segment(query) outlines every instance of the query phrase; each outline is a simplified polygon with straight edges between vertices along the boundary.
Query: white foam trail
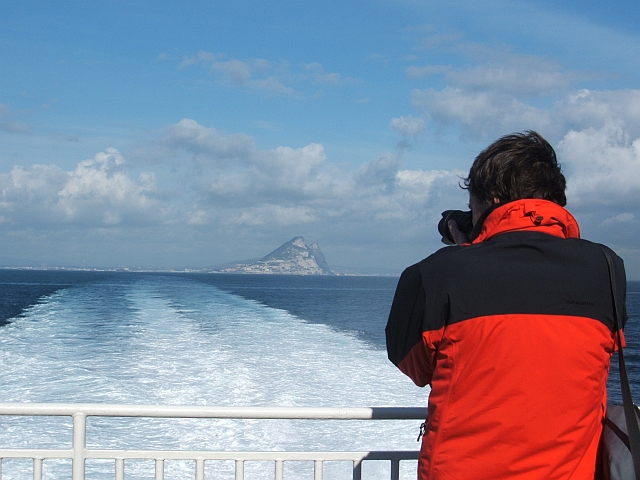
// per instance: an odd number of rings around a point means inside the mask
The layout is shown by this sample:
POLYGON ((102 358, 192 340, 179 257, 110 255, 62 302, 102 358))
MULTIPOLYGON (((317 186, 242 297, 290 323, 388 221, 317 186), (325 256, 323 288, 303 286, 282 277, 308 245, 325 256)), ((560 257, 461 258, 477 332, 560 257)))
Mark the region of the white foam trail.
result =
MULTIPOLYGON (((425 406, 428 392, 418 389, 389 363, 383 351, 373 349, 355 337, 321 324, 310 324, 282 311, 222 292, 215 287, 178 277, 149 276, 130 284, 89 284, 61 291, 29 310, 25 316, 2 328, 0 339, 0 366, 4 375, 0 401, 132 403, 202 405, 307 406, 425 406)), ((87 442, 90 448, 156 448, 264 450, 341 450, 416 449, 417 422, 242 421, 222 420, 90 419, 87 442)), ((41 428, 41 420, 12 419, 3 423, 0 440, 5 447, 60 446, 61 437, 70 446, 70 422, 53 419, 41 428)), ((166 479, 194 478, 194 465, 181 462, 167 462, 166 479)), ((68 462, 45 461, 45 479, 70 478, 68 462)), ((153 478, 153 464, 136 462, 127 465, 127 479, 153 478)), ((3 461, 3 478, 25 478, 25 462, 3 461)), ((246 478, 273 478, 273 466, 247 464, 246 478)), ((113 478, 113 463, 89 462, 93 478, 113 478)), ((288 478, 313 478, 313 465, 287 465, 288 478)), ((367 478, 389 478, 388 466, 374 462, 365 468, 367 478)), ((212 465, 206 467, 210 479, 215 471, 232 479, 232 464, 212 465)), ((325 478, 346 478, 345 466, 327 464, 325 478)), ((415 465, 407 465, 403 473, 415 479, 415 465)))

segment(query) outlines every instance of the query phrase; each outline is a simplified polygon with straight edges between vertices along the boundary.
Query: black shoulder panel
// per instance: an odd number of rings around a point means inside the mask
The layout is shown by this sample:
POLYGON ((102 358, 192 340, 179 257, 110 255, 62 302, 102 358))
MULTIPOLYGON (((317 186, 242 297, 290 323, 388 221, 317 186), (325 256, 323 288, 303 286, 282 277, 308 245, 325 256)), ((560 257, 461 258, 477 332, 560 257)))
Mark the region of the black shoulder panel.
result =
MULTIPOLYGON (((481 316, 507 314, 540 314, 582 316, 597 319, 612 329, 612 300, 607 264, 600 245, 580 239, 564 239, 538 232, 511 232, 498 235, 485 242, 465 247, 446 247, 419 263, 423 286, 426 294, 423 330, 434 330, 450 324, 481 316)), ((627 288, 622 260, 613 253, 620 290, 627 288)), ((621 295, 624 306, 624 290, 621 295)))

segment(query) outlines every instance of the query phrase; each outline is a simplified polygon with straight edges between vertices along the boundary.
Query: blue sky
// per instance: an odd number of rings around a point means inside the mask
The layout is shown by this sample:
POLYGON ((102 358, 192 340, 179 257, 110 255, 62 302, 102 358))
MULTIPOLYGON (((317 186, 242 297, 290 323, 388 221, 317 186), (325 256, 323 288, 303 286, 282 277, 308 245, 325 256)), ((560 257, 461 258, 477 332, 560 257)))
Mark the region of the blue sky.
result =
POLYGON ((503 134, 535 128, 554 145, 568 181, 568 208, 580 222, 583 237, 610 244, 625 260, 630 278, 640 279, 640 81, 640 5, 636 2, 467 1, 445 2, 382 0, 378 1, 90 2, 0 2, 0 237, 3 243, 0 265, 206 267, 234 260, 260 257, 296 235, 320 244, 330 265, 360 271, 397 273, 440 247, 436 224, 443 209, 466 208, 466 193, 456 186, 479 151, 503 134))

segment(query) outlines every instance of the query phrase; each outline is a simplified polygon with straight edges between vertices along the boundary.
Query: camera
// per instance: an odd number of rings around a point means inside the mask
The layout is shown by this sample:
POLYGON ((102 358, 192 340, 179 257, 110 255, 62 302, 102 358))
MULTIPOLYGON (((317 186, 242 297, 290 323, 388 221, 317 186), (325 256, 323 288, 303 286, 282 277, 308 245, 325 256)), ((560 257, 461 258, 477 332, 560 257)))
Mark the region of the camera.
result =
POLYGON ((449 229, 448 223, 451 219, 456 222, 458 229, 468 237, 472 231, 473 227, 471 211, 451 210, 442 212, 442 218, 438 224, 438 230, 442 237, 442 242, 448 245, 454 245, 455 241, 449 229))

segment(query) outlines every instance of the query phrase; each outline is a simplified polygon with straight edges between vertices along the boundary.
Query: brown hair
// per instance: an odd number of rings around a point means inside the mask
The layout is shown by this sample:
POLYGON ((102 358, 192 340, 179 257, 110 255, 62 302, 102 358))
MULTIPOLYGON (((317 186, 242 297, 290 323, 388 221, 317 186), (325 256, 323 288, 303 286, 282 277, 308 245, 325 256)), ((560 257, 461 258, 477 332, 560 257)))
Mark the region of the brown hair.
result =
POLYGON ((502 202, 525 198, 538 198, 552 201, 562 206, 566 206, 566 181, 556 157, 555 151, 547 141, 534 130, 504 136, 489 146, 477 156, 463 185, 478 200, 492 204, 495 197, 502 202))

